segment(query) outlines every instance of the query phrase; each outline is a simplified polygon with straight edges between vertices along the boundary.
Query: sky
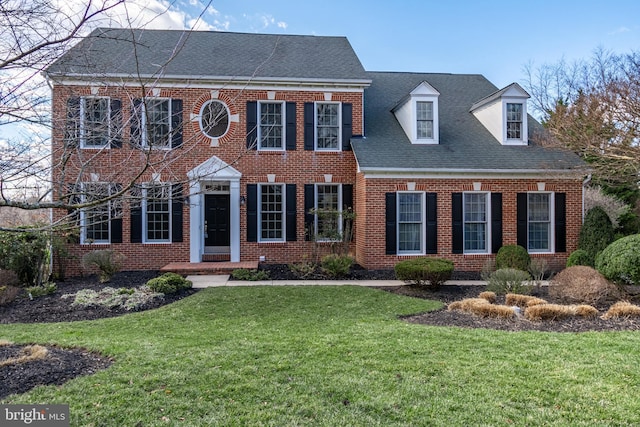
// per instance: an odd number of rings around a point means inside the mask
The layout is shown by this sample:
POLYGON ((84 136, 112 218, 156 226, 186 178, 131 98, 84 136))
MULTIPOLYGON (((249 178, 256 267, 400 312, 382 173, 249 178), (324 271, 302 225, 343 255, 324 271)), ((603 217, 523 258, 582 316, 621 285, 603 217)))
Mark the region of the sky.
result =
POLYGON ((525 66, 531 65, 533 69, 544 64, 554 64, 563 59, 568 62, 590 58, 596 48, 601 48, 618 54, 640 49, 640 0, 555 0, 517 1, 491 0, 479 1, 443 0, 411 0, 391 2, 374 0, 271 1, 241 0, 214 0, 209 3, 202 0, 144 0, 144 11, 128 3, 129 16, 137 16, 151 28, 187 28, 256 33, 346 36, 367 71, 402 71, 482 74, 500 88, 514 82, 525 83, 525 66), (150 22, 146 17, 161 10, 168 11, 150 22))

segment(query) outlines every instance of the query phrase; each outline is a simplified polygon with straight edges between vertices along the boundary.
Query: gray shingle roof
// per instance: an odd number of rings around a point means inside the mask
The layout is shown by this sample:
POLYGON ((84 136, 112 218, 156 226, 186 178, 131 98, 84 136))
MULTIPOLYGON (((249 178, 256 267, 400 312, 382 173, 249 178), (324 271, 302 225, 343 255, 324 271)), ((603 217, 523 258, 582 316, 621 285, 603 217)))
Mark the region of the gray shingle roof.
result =
POLYGON ((50 76, 61 75, 109 75, 130 76, 139 73, 144 76, 161 74, 166 77, 197 78, 221 77, 231 79, 253 78, 292 79, 304 79, 325 81, 342 80, 367 80, 365 71, 347 39, 342 37, 254 34, 206 31, 192 32, 172 30, 108 29, 101 28, 94 31, 49 67, 46 71, 50 76))
POLYGON ((471 105, 496 92, 497 88, 481 75, 467 75, 381 72, 367 72, 372 84, 365 92, 365 139, 353 139, 352 145, 359 167, 364 171, 491 171, 495 172, 549 170, 570 170, 583 167, 581 160, 571 153, 542 147, 533 140, 533 135, 542 128, 532 117, 528 118, 529 146, 502 146, 470 111, 471 105), (438 100, 439 110, 439 145, 415 145, 410 142, 391 110, 402 98, 424 80, 441 93, 438 100))

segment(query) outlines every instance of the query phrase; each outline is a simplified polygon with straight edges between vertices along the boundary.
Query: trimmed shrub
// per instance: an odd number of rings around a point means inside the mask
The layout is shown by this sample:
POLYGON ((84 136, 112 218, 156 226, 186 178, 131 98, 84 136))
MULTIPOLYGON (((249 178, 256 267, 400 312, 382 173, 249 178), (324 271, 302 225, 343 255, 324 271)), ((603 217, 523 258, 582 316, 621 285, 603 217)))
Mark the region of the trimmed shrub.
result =
POLYGON ((581 304, 602 305, 609 301, 615 300, 619 298, 621 293, 618 287, 608 281, 597 271, 591 267, 585 266, 571 266, 555 275, 548 288, 549 295, 554 298, 565 303, 574 304, 581 304))
POLYGON ((498 270, 503 269, 516 269, 527 272, 530 264, 530 257, 527 251, 524 247, 517 245, 507 245, 501 247, 496 254, 496 259, 495 263, 498 270))
POLYGON ((440 258, 428 258, 416 258, 399 262, 395 265, 394 269, 397 279, 405 282, 424 286, 428 284, 432 287, 436 288, 451 278, 453 272, 454 266, 453 262, 449 260, 440 258))
POLYGON ((620 301, 610 307, 608 311, 601 317, 606 320, 606 319, 625 317, 640 317, 640 307, 632 304, 627 301, 620 301))
POLYGON ((596 260, 596 268, 604 277, 621 285, 640 285, 640 233, 622 238, 612 243, 600 253, 596 260))
POLYGON ((342 255, 334 254, 330 254, 323 257, 321 261, 321 265, 322 271, 330 277, 334 278, 348 275, 348 274, 353 263, 353 259, 351 257, 342 255))
POLYGON ((509 293, 526 294, 530 293, 532 287, 528 282, 530 279, 530 275, 525 271, 513 268, 503 268, 491 274, 488 281, 487 290, 503 295, 509 293))
POLYGON ((595 206, 587 212, 585 219, 580 231, 578 242, 578 249, 585 250, 588 256, 586 261, 590 267, 595 266, 595 262, 596 256, 608 246, 614 239, 614 229, 610 219, 606 212, 599 206, 595 206))
POLYGON ((188 289, 192 287, 192 282, 175 273, 166 273, 161 276, 149 280, 146 284, 152 291, 164 294, 169 294, 177 292, 184 289, 188 289))
POLYGON ((249 281, 253 281, 268 280, 269 278, 269 272, 264 270, 254 270, 242 268, 240 269, 236 269, 232 271, 232 277, 237 280, 249 281))
POLYGON ((586 250, 582 249, 578 249, 573 252, 569 256, 566 263, 566 267, 577 266, 575 265, 586 266, 594 266, 590 264, 590 256, 586 250))
POLYGON ((90 270, 94 268, 97 268, 99 272, 99 280, 102 284, 108 282, 113 276, 116 273, 121 269, 125 256, 118 252, 109 249, 105 250, 95 250, 84 255, 82 259, 82 265, 85 270, 90 270))

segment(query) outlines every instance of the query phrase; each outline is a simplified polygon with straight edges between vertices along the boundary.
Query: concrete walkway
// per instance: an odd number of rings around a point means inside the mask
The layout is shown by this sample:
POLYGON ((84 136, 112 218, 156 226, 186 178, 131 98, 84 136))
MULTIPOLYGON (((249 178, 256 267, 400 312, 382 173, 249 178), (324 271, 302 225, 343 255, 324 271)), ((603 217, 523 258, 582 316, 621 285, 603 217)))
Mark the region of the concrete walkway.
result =
MULTIPOLYGON (((252 281, 229 280, 230 275, 191 275, 186 278, 192 282, 194 288, 222 287, 226 286, 230 287, 237 286, 311 286, 315 285, 334 286, 344 285, 374 287, 399 286, 405 285, 404 281, 396 280, 274 280, 252 281)), ((453 280, 445 283, 445 285, 474 285, 483 286, 487 283, 483 281, 473 281, 453 280)))

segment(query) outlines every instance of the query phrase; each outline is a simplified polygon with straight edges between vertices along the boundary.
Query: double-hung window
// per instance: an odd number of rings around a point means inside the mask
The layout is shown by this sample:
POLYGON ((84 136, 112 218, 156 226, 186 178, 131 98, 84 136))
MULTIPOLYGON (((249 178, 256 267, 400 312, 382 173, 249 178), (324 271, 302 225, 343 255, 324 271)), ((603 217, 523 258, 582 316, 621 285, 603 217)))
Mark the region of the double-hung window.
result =
POLYGON ((264 242, 273 241, 285 241, 285 209, 284 184, 264 184, 259 186, 259 211, 260 241, 264 242))
MULTIPOLYGON (((108 200, 98 204, 81 209, 80 213, 81 225, 81 243, 97 243, 106 244, 111 242, 111 230, 112 220, 122 217, 122 209, 120 200, 108 200)), ((101 200, 109 197, 117 192, 117 187, 115 184, 103 183, 84 183, 82 186, 82 194, 81 199, 83 203, 97 202, 101 200)))
POLYGON ((417 101, 416 104, 417 132, 417 139, 434 139, 433 102, 429 101, 417 101))
POLYGON ((528 193, 527 197, 528 227, 528 250, 532 252, 548 252, 552 251, 552 213, 551 209, 552 205, 552 193, 528 193))
POLYGON ((522 139, 523 119, 523 104, 519 103, 506 103, 506 113, 507 139, 522 139))
POLYGON ((317 184, 315 190, 316 190, 315 205, 315 228, 317 241, 336 241, 342 239, 342 202, 341 185, 337 184, 317 184))
POLYGON ((285 129, 283 124, 285 123, 284 116, 284 102, 264 102, 259 102, 259 124, 258 131, 259 149, 264 150, 284 150, 284 145, 285 129))
POLYGON ((398 244, 398 254, 419 254, 424 253, 424 226, 425 222, 424 201, 424 193, 416 192, 401 192, 397 194, 398 236, 397 240, 398 244))
POLYGON ((335 103, 319 102, 315 104, 316 114, 316 150, 323 151, 335 151, 341 149, 341 119, 340 115, 341 113, 340 103, 335 103))
POLYGON ((143 105, 142 124, 142 144, 147 147, 164 149, 171 147, 171 103, 169 99, 160 99, 148 98, 143 105))
POLYGON ((463 229, 464 237, 464 253, 487 253, 490 246, 488 242, 489 230, 488 231, 489 223, 488 218, 490 218, 488 197, 488 193, 463 193, 463 217, 464 225, 463 229))
POLYGON ((103 97, 83 97, 80 101, 80 116, 82 119, 80 123, 80 134, 81 146, 84 148, 103 148, 109 146, 111 125, 110 122, 111 115, 110 108, 110 99, 103 97))
POLYGON ((143 189, 143 209, 144 219, 143 224, 144 230, 145 242, 153 243, 170 242, 171 219, 171 186, 167 185, 154 184, 150 184, 143 189))

